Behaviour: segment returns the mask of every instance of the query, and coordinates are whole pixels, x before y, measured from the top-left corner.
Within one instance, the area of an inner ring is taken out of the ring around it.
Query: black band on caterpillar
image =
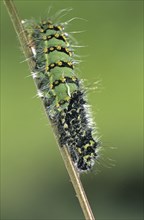
[[[71,62],[66,62],[61,60],[56,63],[51,63],[49,66],[49,71],[54,68],[57,67],[65,67],[73,69],[73,63]]]
[[[63,33],[63,35],[61,34],[54,34],[50,35],[47,35],[49,36],[43,35],[41,37],[42,40],[46,41],[50,40],[54,38],[58,40],[60,40],[64,42],[66,42],[66,37],[65,37]],[[42,33],[44,33],[43,31]],[[47,30],[48,30],[48,29],[47,28]]]
[[[48,48],[46,52],[44,53],[48,53],[48,54],[55,51],[63,52],[70,56],[72,56],[72,52],[66,47],[62,47],[59,45],[57,46]]]

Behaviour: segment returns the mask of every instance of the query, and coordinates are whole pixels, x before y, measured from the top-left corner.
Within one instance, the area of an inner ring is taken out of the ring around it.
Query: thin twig
[[[77,196],[82,209],[84,215],[86,220],[95,220],[94,216],[92,212],[91,208],[86,195],[80,179],[80,176],[75,167],[72,161],[68,151],[67,148],[61,148],[59,144],[58,144],[60,152],[64,161],[65,165],[69,175]],[[30,48],[28,46],[28,41],[22,26],[20,18],[18,14],[15,6],[13,0],[3,0],[8,12],[19,40],[24,53],[25,57],[28,58],[32,56]],[[34,62],[31,60],[33,59],[27,59],[27,60],[31,73],[34,67]],[[58,134],[56,126],[50,121],[51,124],[53,128],[55,136],[58,143]]]

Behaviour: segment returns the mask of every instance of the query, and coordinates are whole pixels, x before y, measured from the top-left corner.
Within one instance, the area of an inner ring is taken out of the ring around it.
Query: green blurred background
[[[73,8],[73,11],[63,18],[62,21],[68,20],[74,17],[80,17],[88,20],[87,22],[80,20],[75,20],[69,24],[67,31],[86,30],[86,32],[74,35],[80,45],[88,45],[86,48],[77,48],[77,53],[82,56],[83,62],[79,66],[80,70],[79,77],[89,80],[86,83],[90,88],[94,86],[93,82],[100,80],[97,91],[88,93],[89,102],[92,106],[93,117],[96,122],[103,146],[101,153],[101,157],[92,172],[82,175],[82,181],[94,212],[98,220],[108,219],[109,220],[138,220],[142,219],[142,180],[143,168],[142,158],[143,156],[142,121],[142,15],[143,1],[25,1],[20,0],[15,2],[22,19],[38,18],[47,16],[49,6],[52,6],[51,15],[59,10],[65,8]],[[26,62],[20,63],[25,59],[22,52],[11,22],[7,12],[2,1],[1,3],[1,119],[2,124],[1,131],[2,136],[1,149],[1,219],[12,219],[16,220],[29,219],[46,219],[77,220],[84,219],[74,191],[60,154],[51,128],[44,113],[40,100],[35,98],[36,90],[32,78],[26,76],[30,75]]]

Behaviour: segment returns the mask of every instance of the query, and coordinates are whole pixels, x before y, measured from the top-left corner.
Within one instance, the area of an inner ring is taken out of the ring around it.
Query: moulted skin
[[[60,24],[54,24],[49,20],[47,21],[41,21],[38,23],[27,21],[23,22],[29,40],[33,55],[33,58],[35,62],[34,75],[39,92],[39,95],[42,99],[44,103],[46,111],[50,119],[54,122],[58,129],[59,135],[59,140],[61,147],[67,147],[71,155],[72,159],[76,166],[79,171],[86,171],[91,169],[94,164],[97,155],[96,151],[97,151],[98,142],[93,137],[93,130],[89,122],[89,118],[87,110],[87,103],[85,99],[85,93],[80,81],[75,73],[75,62],[73,54],[73,50],[69,42],[68,35],[64,31],[64,27]]]

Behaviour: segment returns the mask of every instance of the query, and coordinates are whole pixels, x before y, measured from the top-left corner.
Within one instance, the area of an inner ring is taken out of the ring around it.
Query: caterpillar
[[[93,166],[97,157],[97,150],[99,143],[97,139],[93,137],[93,128],[90,122],[90,116],[88,112],[88,106],[86,98],[86,93],[81,80],[78,77],[75,72],[75,66],[76,62],[74,58],[74,51],[72,46],[71,46],[68,33],[63,32],[65,28],[63,23],[58,24],[53,23],[50,19],[47,20],[42,20],[38,22],[26,20],[22,22],[29,41],[35,66],[32,74],[35,79],[38,90],[38,94],[41,98],[44,104],[46,112],[49,118],[56,125],[59,135],[59,142],[61,147],[65,147],[67,148],[76,167],[79,172],[84,172],[92,169]]]

